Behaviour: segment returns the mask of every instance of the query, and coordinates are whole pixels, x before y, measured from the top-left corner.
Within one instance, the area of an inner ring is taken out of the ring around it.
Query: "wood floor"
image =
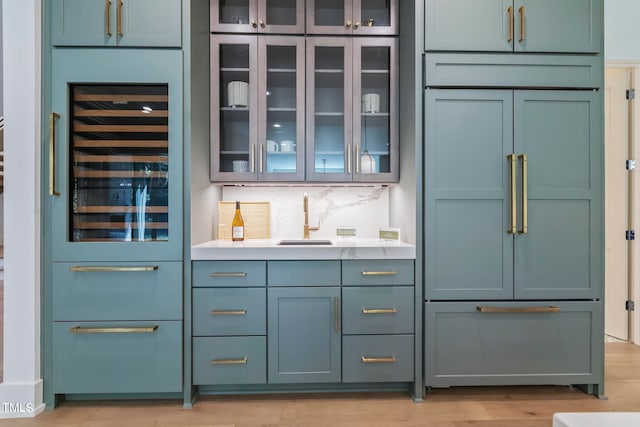
[[[109,402],[100,401],[84,402],[65,402],[53,411],[47,411],[34,419],[0,420],[0,426],[95,427],[115,427],[188,426],[193,427],[306,426],[375,427],[379,426],[492,427],[550,427],[554,412],[640,411],[640,347],[624,343],[606,343],[606,393],[609,400],[600,400],[568,387],[541,386],[529,387],[482,387],[445,389],[435,390],[428,394],[424,403],[416,404],[404,393],[358,394],[202,397],[191,410],[183,410],[179,401]]]

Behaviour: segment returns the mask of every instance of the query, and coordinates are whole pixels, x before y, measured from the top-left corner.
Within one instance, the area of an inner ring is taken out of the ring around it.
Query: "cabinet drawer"
[[[266,288],[195,288],[193,292],[193,336],[220,335],[262,335],[266,333]]]
[[[260,337],[202,337],[193,339],[193,385],[240,384],[266,384],[266,337]]]
[[[182,262],[155,262],[127,263],[54,263],[52,288],[53,302],[53,321],[131,320],[182,320]]]
[[[266,261],[195,261],[192,266],[192,281],[194,287],[221,287],[266,286]]]
[[[414,285],[414,260],[345,260],[342,264],[342,282],[344,286],[377,285]]]
[[[366,336],[343,336],[343,382],[380,382],[413,381],[414,367],[414,335],[370,335]]]
[[[333,286],[340,285],[340,261],[335,260],[324,260],[320,261],[268,261],[268,286]]]
[[[344,288],[342,292],[343,298],[343,306],[342,313],[344,334],[377,334],[414,333],[414,287],[400,286],[375,287],[352,287]]]
[[[53,322],[53,385],[55,393],[131,393],[182,392],[182,321],[145,321],[143,322]]]
[[[430,386],[544,384],[584,384],[600,382],[602,374],[603,342],[601,326],[603,321],[602,302],[490,302],[484,301],[477,303],[425,303],[425,362],[426,384]],[[479,305],[490,312],[478,312]],[[551,305],[560,311],[547,311]]]

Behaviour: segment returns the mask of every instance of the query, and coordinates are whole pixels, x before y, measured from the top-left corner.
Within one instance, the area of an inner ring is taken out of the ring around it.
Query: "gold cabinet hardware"
[[[250,169],[252,174],[255,173],[255,144],[251,144],[250,151],[250,162],[249,160],[250,165]]]
[[[375,21],[373,18],[368,18],[370,19],[365,20],[365,25],[368,27],[372,27],[374,25]]]
[[[339,299],[338,297],[334,297],[334,309],[335,329],[337,331],[339,331],[340,327],[340,312]]]
[[[521,154],[517,157],[521,160],[522,170],[522,186],[521,190],[522,204],[522,227],[518,231],[518,233],[523,234],[527,234],[528,230],[528,206],[527,183],[527,177],[528,173],[527,164],[527,154]]]
[[[241,309],[243,310],[220,310],[215,309],[211,310],[211,315],[246,315],[247,311],[248,310]]]
[[[355,29],[358,29],[360,25],[360,21],[356,20],[358,21],[355,21],[354,26]]]
[[[111,29],[110,31],[111,25],[111,16],[110,11],[112,3],[112,1],[110,0],[105,0],[105,34],[110,37],[112,36]]]
[[[263,144],[259,144],[259,173],[262,174],[263,174],[264,168],[264,155]]]
[[[258,22],[261,28],[265,28],[265,21],[261,19],[260,18]]]
[[[101,333],[99,334],[106,333],[153,333],[157,331],[159,326],[158,325],[154,325],[149,327],[108,327],[92,328],[88,328],[77,326],[70,328],[70,332],[75,334],[82,333],[88,333],[92,334]]]
[[[360,145],[356,143],[354,152],[355,160],[355,173],[358,174],[360,173]]]
[[[56,165],[55,156],[56,152],[55,148],[56,142],[56,122],[60,117],[59,113],[51,112],[49,115],[49,195],[56,196],[60,196],[60,193],[56,189]]]
[[[390,271],[362,271],[361,274],[363,276],[393,276],[397,274],[396,271],[392,270]]]
[[[352,21],[351,20],[347,20],[345,26],[347,27],[345,28],[350,28],[352,24]]]
[[[352,173],[351,156],[351,144],[347,144],[346,152],[347,156],[346,163],[347,161],[347,173],[350,174]]]
[[[520,20],[520,31],[519,42],[521,43],[526,40],[525,39],[526,29],[525,27],[526,23],[525,14],[525,10],[524,5],[519,8]]]
[[[361,362],[364,363],[396,363],[398,359],[394,356],[388,357],[370,357],[362,356],[361,358]]]
[[[122,27],[122,8],[124,3],[123,0],[118,0],[117,7],[117,32],[118,36],[122,37],[123,36]]]
[[[395,308],[385,309],[372,309],[362,308],[362,313],[365,314],[394,314],[398,312],[398,310],[394,307]]]
[[[478,312],[485,313],[543,313],[560,312],[560,308],[555,306],[539,307],[490,307],[477,306],[476,309]]]
[[[510,163],[510,182],[511,204],[511,227],[507,230],[509,234],[516,234],[516,218],[517,214],[516,199],[516,154],[510,154],[506,156]]]
[[[75,266],[69,268],[69,271],[76,272],[148,272],[157,271],[159,268],[159,266],[133,266],[129,267],[121,266]]]
[[[214,272],[210,274],[213,277],[246,277],[248,273],[244,272]]]
[[[212,359],[211,363],[214,365],[246,365],[248,361],[248,357],[243,357],[245,358],[237,359]]]
[[[507,10],[508,14],[509,26],[508,38],[508,42],[512,42],[513,41],[514,31],[514,21],[513,6],[509,6]]]
[[[251,24],[253,28],[257,28],[257,23],[255,19],[251,19]]]

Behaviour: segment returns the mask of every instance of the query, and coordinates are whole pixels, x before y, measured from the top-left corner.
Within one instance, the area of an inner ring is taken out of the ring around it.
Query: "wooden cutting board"
[[[270,202],[240,202],[240,207],[245,226],[245,239],[266,239],[270,238]],[[231,240],[232,219],[235,213],[235,201],[220,201],[218,204],[219,212],[218,239],[222,239]]]

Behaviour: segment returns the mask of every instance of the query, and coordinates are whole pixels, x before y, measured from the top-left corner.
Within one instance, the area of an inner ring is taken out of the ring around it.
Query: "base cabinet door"
[[[495,302],[484,301],[480,302],[425,302],[425,371],[426,385],[434,387],[488,385],[555,384],[559,385],[599,383],[602,377],[604,341],[600,332],[603,319],[603,307],[601,302]]]
[[[340,313],[340,287],[309,287],[305,288],[285,287],[283,288],[268,288],[268,383],[312,383],[341,382],[341,336]]]

